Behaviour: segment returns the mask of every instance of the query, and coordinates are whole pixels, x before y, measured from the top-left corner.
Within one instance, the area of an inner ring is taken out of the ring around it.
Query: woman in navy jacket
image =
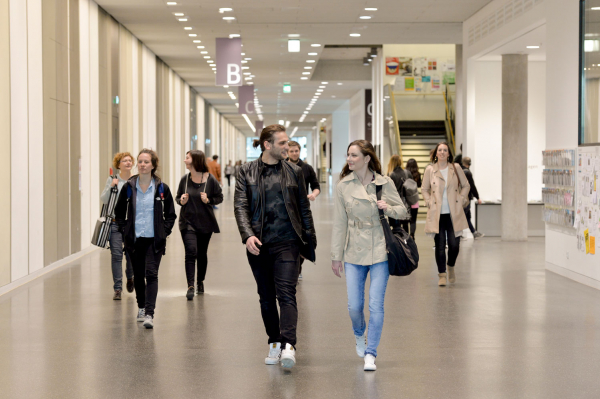
[[[143,321],[146,328],[154,328],[154,315],[158,286],[158,271],[161,259],[165,252],[166,246],[166,239],[170,235],[177,217],[172,196],[169,187],[161,181],[156,172],[159,162],[157,154],[152,150],[144,149],[139,153],[137,162],[139,174],[130,178],[121,190],[115,211],[115,218],[123,235],[125,250],[129,253],[132,260],[134,273],[134,281],[138,306],[137,321]]]

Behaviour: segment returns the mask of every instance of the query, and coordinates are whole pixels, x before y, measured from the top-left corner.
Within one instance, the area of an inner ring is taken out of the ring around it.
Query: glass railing
[[[391,85],[388,84],[384,86],[384,136],[389,137],[390,146],[392,155],[399,155],[401,163],[403,164],[402,149],[398,120],[397,110],[395,102],[395,98],[393,89]]]

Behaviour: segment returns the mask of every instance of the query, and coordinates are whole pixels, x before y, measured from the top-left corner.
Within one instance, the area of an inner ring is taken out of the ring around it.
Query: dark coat
[[[474,181],[472,173],[469,168],[462,166],[462,168],[467,179],[470,185],[469,200],[471,200],[474,198],[478,199],[480,198],[476,187]]]
[[[243,244],[250,236],[255,236],[262,241],[262,229],[264,221],[264,212],[265,192],[262,175],[264,165],[262,155],[258,159],[243,165],[240,169],[237,180],[234,198],[235,216]],[[302,171],[298,166],[286,161],[281,161],[281,186],[287,212],[295,232],[303,243],[308,244],[305,237],[310,237],[314,248],[316,248],[316,236]]]
[[[206,183],[206,187],[205,191],[207,195],[209,202],[206,207],[211,220],[206,222],[211,226],[213,226],[213,233],[220,233],[218,223],[214,214],[213,205],[217,205],[223,202],[223,197],[222,190],[216,178],[209,173]],[[186,185],[186,180],[190,174],[188,173],[181,178],[175,201],[182,207],[180,212],[179,225],[180,230],[183,230],[187,228],[188,218],[186,214],[187,209],[185,205],[181,205],[181,197],[184,193]],[[190,215],[190,219],[195,216]]]
[[[173,198],[169,188],[165,183],[162,183],[164,191],[162,201],[159,195],[160,178],[155,175],[154,227],[154,237],[155,251],[165,253],[167,237],[171,234],[177,216],[175,211]],[[115,209],[115,219],[123,236],[124,245],[126,250],[133,251],[136,237],[135,232],[135,226],[136,204],[137,194],[136,185],[139,175],[135,175],[130,178],[121,190]],[[128,186],[131,186],[131,197],[128,199]]]
[[[311,165],[308,164],[299,159],[296,165],[300,167],[302,170],[305,179],[307,194],[309,191],[309,184],[310,186],[310,193],[316,189],[321,190],[319,182],[315,172]]]

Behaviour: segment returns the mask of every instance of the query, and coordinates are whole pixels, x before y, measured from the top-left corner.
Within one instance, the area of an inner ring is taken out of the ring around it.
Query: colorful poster
[[[413,68],[414,76],[424,76],[427,74],[428,68],[428,63],[426,58],[422,57],[418,58],[413,59]]]
[[[590,253],[591,255],[595,255],[595,246],[596,248],[595,242],[595,238],[594,236],[590,236]]]
[[[432,90],[436,91],[440,89],[440,80],[439,76],[433,76],[432,79],[432,87],[431,85]]]
[[[422,78],[422,82],[425,83],[430,83],[431,81],[431,76],[423,76]]]
[[[437,71],[437,60],[435,59],[429,59],[428,62],[428,70],[431,71]]]
[[[455,83],[455,72],[444,72],[443,77],[443,85],[450,84],[450,85],[454,85]]]
[[[399,75],[400,68],[400,64],[399,57],[386,57],[386,75]]]
[[[590,253],[590,242],[589,229],[587,229],[584,231],[585,249],[585,253],[588,254]]]
[[[405,91],[414,91],[415,87],[415,82],[414,77],[405,77]]]
[[[410,57],[400,57],[398,58],[399,62],[399,68],[401,72],[401,75],[406,76],[412,76],[413,74],[413,65],[412,58]]]

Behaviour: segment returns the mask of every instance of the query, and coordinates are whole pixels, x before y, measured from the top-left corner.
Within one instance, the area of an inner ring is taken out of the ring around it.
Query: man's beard
[[[290,156],[289,161],[295,164],[297,164],[299,161],[299,157],[297,160],[293,160]]]

